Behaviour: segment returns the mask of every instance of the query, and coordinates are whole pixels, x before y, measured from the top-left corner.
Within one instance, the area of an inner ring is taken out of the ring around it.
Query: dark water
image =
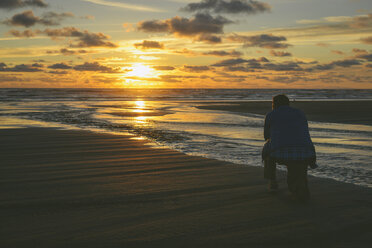
[[[22,101],[53,100],[66,101],[81,100],[90,101],[105,100],[109,101],[116,100],[135,100],[139,98],[146,100],[236,100],[271,100],[272,96],[277,94],[284,93],[291,99],[308,99],[312,100],[317,99],[319,100],[324,99],[372,99],[372,90],[322,90],[304,89],[300,90],[292,89],[285,90],[281,89],[0,89],[0,101]]]
[[[206,102],[211,101],[217,103],[227,101],[271,100],[272,96],[281,93],[285,93],[292,99],[325,100],[334,100],[338,99],[349,100],[361,100],[372,99],[372,90],[215,90],[178,90],[164,89],[158,90],[116,89],[0,89],[0,124],[3,128],[10,127],[49,126],[65,128],[86,129],[97,132],[132,133],[139,135],[152,141],[158,146],[166,146],[189,154],[196,155],[253,166],[261,166],[260,151],[263,143],[262,130],[264,116],[252,114],[238,114],[226,111],[208,110],[202,110],[195,107],[201,104],[212,104]],[[309,173],[321,177],[332,178],[341,181],[372,187],[372,126],[310,122],[310,131],[317,150],[319,167]]]

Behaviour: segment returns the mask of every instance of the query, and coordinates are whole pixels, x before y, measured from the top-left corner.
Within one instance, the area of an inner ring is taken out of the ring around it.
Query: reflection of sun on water
[[[141,113],[150,112],[152,111],[148,110],[145,109],[146,105],[145,101],[141,100],[136,100],[138,101],[134,101],[134,109],[132,111],[136,113]],[[134,117],[134,121],[135,120],[137,124],[144,125],[148,119],[148,116],[138,116]]]
[[[131,111],[133,112],[140,113],[149,112],[149,110],[145,110],[144,107],[145,109],[145,102],[140,100],[141,101],[136,101],[134,102],[135,104],[134,108],[136,108]]]
[[[142,124],[146,122],[147,118],[148,117],[142,116],[138,116],[140,117],[135,117],[135,121],[140,124]]]
[[[145,107],[145,101],[139,100],[137,101],[135,101],[135,106],[137,109],[141,109]]]

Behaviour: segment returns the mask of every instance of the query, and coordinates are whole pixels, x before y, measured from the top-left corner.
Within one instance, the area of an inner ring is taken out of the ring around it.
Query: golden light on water
[[[140,109],[145,107],[145,101],[139,100],[137,101],[135,101],[135,108]]]
[[[148,118],[149,117],[143,116],[137,116],[139,117],[135,117],[135,120],[137,124],[144,124]]]
[[[134,104],[134,109],[131,111],[137,113],[141,113],[150,112],[150,111],[145,109],[145,101],[139,100],[134,102],[135,106]]]

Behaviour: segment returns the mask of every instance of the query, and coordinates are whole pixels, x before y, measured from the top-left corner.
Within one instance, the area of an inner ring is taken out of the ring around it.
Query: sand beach
[[[133,137],[89,132],[48,128],[0,129],[1,191],[0,213],[1,217],[0,247],[201,247],[367,247],[371,244],[372,192],[369,188],[318,178],[310,177],[311,201],[307,204],[296,203],[291,200],[287,191],[284,172],[279,172],[280,191],[275,194],[268,193],[262,175],[262,168],[245,166],[187,155],[168,149],[155,149],[148,146],[144,140],[133,139]]]

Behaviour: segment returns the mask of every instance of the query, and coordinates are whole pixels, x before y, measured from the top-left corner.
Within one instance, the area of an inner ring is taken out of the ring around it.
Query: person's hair
[[[272,104],[273,109],[275,109],[281,106],[287,105],[288,107],[289,103],[289,99],[286,95],[280,94],[281,95],[277,95],[273,97]]]

